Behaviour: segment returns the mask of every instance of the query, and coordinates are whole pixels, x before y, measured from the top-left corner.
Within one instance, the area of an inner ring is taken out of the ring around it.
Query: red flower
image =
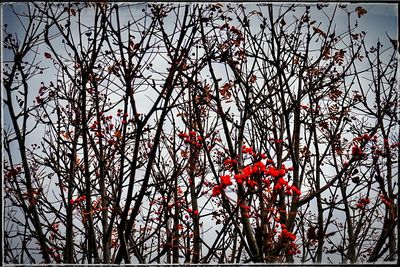
[[[229,167],[231,167],[235,164],[237,164],[237,160],[229,158],[228,158],[224,160],[223,164]]]
[[[198,149],[202,148],[202,144],[200,143],[195,143],[196,148]]]
[[[285,228],[282,231],[282,235],[283,237],[292,241],[295,241],[296,237],[296,235],[295,235],[289,231]]]
[[[359,201],[356,205],[356,208],[361,209],[365,208],[363,207],[365,206],[361,203]]]
[[[246,147],[244,144],[243,149],[243,153],[250,154],[254,153],[253,152],[253,149],[250,147]]]
[[[266,185],[264,186],[269,187],[270,185],[270,180],[268,179],[262,179],[262,182]]]
[[[368,198],[364,198],[360,200],[360,202],[366,205],[370,203],[370,200]]]
[[[301,190],[299,190],[296,186],[292,185],[291,188],[292,192],[297,195],[301,195]]]
[[[242,184],[246,179],[246,176],[242,173],[238,174],[236,174],[235,173],[234,178],[238,184]]]
[[[243,174],[247,177],[246,178],[250,177],[253,173],[253,168],[251,166],[247,166],[242,170]]]
[[[254,173],[259,172],[266,172],[266,167],[264,163],[260,161],[258,162],[256,162],[253,167],[253,171]]]
[[[279,177],[278,183],[282,185],[282,186],[286,186],[288,183],[285,179],[281,177],[280,179]]]
[[[268,171],[268,172],[272,177],[277,178],[280,176],[279,173],[279,171],[273,166],[269,166]]]
[[[76,200],[72,199],[68,202],[72,205],[74,205],[75,201]]]
[[[363,209],[364,209],[366,205],[370,203],[370,200],[367,198],[364,198],[360,199],[356,205],[356,208]]]
[[[213,187],[212,192],[212,196],[215,197],[221,194],[221,187],[218,185],[217,185]]]
[[[240,204],[240,207],[246,211],[247,212],[251,211],[250,210],[250,206],[244,205],[245,204]]]
[[[247,181],[247,185],[252,188],[254,188],[257,184],[258,183],[254,180],[251,179]]]
[[[358,158],[360,158],[360,157],[364,156],[364,154],[361,148],[357,146],[353,146],[352,149],[352,155]]]
[[[279,191],[283,188],[281,184],[277,183],[276,185],[275,183],[274,189],[275,191]]]
[[[182,139],[190,137],[185,133],[182,132],[178,134],[178,138],[179,137]]]
[[[199,211],[198,210],[194,210],[193,213],[196,217],[197,216],[199,215]]]
[[[389,141],[387,138],[383,139],[384,143],[384,144],[388,144],[389,142]]]
[[[227,186],[232,185],[232,183],[231,179],[229,175],[223,175],[225,176],[220,176],[220,177],[222,188],[226,188]]]

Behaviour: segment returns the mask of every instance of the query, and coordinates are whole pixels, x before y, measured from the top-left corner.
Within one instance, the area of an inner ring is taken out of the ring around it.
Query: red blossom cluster
[[[192,208],[188,208],[187,211],[189,213],[195,215],[193,216],[198,216],[199,215],[199,211],[197,209],[195,210],[190,209]]]
[[[48,248],[48,251],[50,255],[55,261],[57,263],[61,263],[61,256],[59,252],[59,248],[55,247],[50,247],[52,248]]]
[[[245,146],[247,145],[243,145],[242,150],[243,148],[243,153],[245,154],[249,154],[254,155],[254,152],[252,148],[250,147]]]
[[[284,143],[284,141],[282,139],[270,138],[269,137],[269,141],[273,141],[274,143],[279,144]]]
[[[395,149],[400,147],[400,143],[398,142],[394,142],[396,143],[389,144],[389,140],[386,138],[383,139],[383,147],[378,146],[377,143],[378,141],[377,136],[373,136],[375,137],[372,139],[374,143],[375,144],[371,146],[372,153],[372,157],[375,159],[376,159],[381,156],[382,157],[387,157],[391,155],[385,151],[389,151],[389,149]]]
[[[366,133],[362,135],[353,139],[353,141],[358,142],[369,142],[367,141],[371,140],[371,136],[368,134]]]
[[[86,200],[86,196],[84,195],[81,196],[75,199],[71,198],[73,199],[70,199],[69,203],[72,205],[78,204]]]
[[[259,161],[255,163],[254,162],[253,169],[253,173],[263,173],[267,172],[266,166],[263,162]]]
[[[220,176],[220,184],[213,187],[212,192],[212,196],[214,197],[220,195],[222,191],[228,187],[230,185],[232,185],[231,177],[228,175],[222,175],[224,176]]]
[[[233,177],[237,184],[241,185],[245,183],[248,187],[253,188],[257,186],[261,186],[261,182],[268,188],[273,180],[274,182],[274,192],[285,190],[286,195],[291,195],[293,194],[300,195],[301,191],[294,185],[290,186],[287,181],[283,178],[288,171],[292,171],[293,167],[286,168],[284,164],[279,169],[272,165],[274,163],[272,159],[267,159],[265,164],[262,160],[266,159],[266,155],[262,153],[256,154],[252,148],[244,145],[242,148],[244,154],[251,154],[255,160],[259,159],[259,160],[245,167],[236,174]],[[226,187],[232,183],[230,175],[221,176],[221,184],[214,187],[212,192],[212,196],[218,196]],[[237,159],[227,158],[223,162],[224,166],[230,169],[238,163]],[[182,138],[186,138],[187,134],[181,133]]]
[[[54,97],[55,93],[54,89],[54,85],[51,81],[49,87],[45,86],[44,82],[41,82],[41,86],[39,89],[39,96],[38,94],[35,98],[37,104],[41,104],[53,97]],[[22,102],[19,101],[20,106]],[[47,96],[45,95],[47,92]]]
[[[99,138],[103,138],[107,139],[106,136],[110,136],[111,131],[113,130],[115,125],[112,122],[113,116],[111,115],[106,116],[102,113],[104,112],[99,112],[100,117],[100,121],[95,120],[89,127],[90,131],[95,133],[95,136]],[[106,142],[110,145],[116,144],[119,137],[115,135],[110,137]],[[114,137],[118,137],[115,140]],[[97,141],[98,144],[101,141]],[[114,133],[119,131],[116,130]],[[117,110],[120,111],[122,110]]]
[[[284,223],[280,223],[281,229],[282,229],[280,235],[279,233],[278,238],[282,238],[288,242],[287,245],[286,251],[289,255],[293,255],[300,254],[301,252],[298,248],[298,247],[294,242],[296,239],[296,235],[287,229],[286,225]],[[277,228],[273,228],[273,232],[276,234],[278,232]],[[281,220],[278,218],[274,219],[278,222]]]
[[[352,147],[352,153],[351,151],[352,157],[353,155],[356,159],[360,159],[365,155],[361,148],[357,145],[356,145]]]
[[[51,226],[51,227],[50,231],[51,229],[50,239],[51,241],[55,240],[57,232],[58,232],[59,228],[59,224],[57,223],[53,223]]]
[[[241,201],[239,201],[238,204],[244,212],[243,211],[243,216],[247,218],[250,218],[250,213],[251,209],[250,206],[246,205]]]
[[[199,135],[194,131],[189,131],[189,133],[186,133],[182,132],[178,134],[178,137],[185,141],[183,143],[193,145],[194,147],[198,149],[202,148],[202,142],[203,140],[201,136]]]
[[[296,237],[296,235],[289,231],[285,228],[283,229],[282,230],[282,237],[291,241],[295,241]]]
[[[360,209],[364,209],[366,205],[370,203],[370,201],[367,197],[365,198],[360,199],[356,205],[356,208]]]
[[[270,176],[275,183],[273,188],[275,192],[279,191],[284,190],[287,195],[293,195],[291,194],[301,195],[301,191],[297,187],[293,185],[288,185],[288,181],[283,178],[288,171],[292,170],[292,168],[286,168],[283,164],[281,169],[277,169],[273,166],[266,166],[262,161],[258,161],[251,165],[244,167],[239,173],[234,175],[233,177],[237,184],[242,185],[240,184],[246,183],[247,187],[254,188],[258,185],[258,183],[253,175],[259,175],[267,177]],[[221,184],[214,187],[212,192],[212,196],[218,196],[227,186],[232,184],[231,178],[228,174],[223,176],[220,176]],[[229,166],[232,164],[236,164],[236,160],[228,159],[223,162]],[[265,178],[260,180],[268,187],[269,187],[271,180]]]
[[[238,163],[236,159],[227,158],[227,160],[226,158],[223,162],[223,165],[227,167],[229,169],[236,165]]]
[[[400,146],[400,142],[394,142],[396,143],[392,143],[390,146],[390,148],[393,148],[391,149],[395,148],[399,148]]]
[[[289,255],[293,255],[300,254],[301,252],[298,248],[298,247],[294,242],[290,242],[289,247],[288,246],[287,252]]]
[[[21,171],[22,170],[21,166],[17,166],[17,167],[9,169],[5,174],[5,178],[9,178],[17,176]]]
[[[121,120],[121,124],[126,124],[130,121],[128,121],[128,115],[129,115],[126,111],[123,115],[122,113],[123,111],[122,109],[118,109],[117,112],[117,118],[118,116]]]

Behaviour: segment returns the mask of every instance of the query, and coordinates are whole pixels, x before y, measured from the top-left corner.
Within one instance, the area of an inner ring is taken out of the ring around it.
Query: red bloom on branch
[[[278,183],[282,185],[282,186],[286,186],[288,183],[285,179],[281,177],[280,179],[279,177]]]
[[[264,163],[260,161],[258,162],[256,162],[253,167],[253,171],[254,173],[258,172],[262,172],[262,173],[266,172],[266,167]]]
[[[361,203],[359,201],[356,205],[356,208],[361,209],[365,208],[363,207],[365,206]]]
[[[212,196],[215,197],[221,194],[221,187],[218,185],[217,185],[213,187],[212,192]]]
[[[268,171],[267,169],[267,174],[271,175],[272,177],[277,178],[280,176],[279,171],[280,170],[278,170],[273,166],[269,166]]]
[[[212,196],[214,197],[219,195],[227,186],[232,185],[231,177],[228,175],[222,175],[224,176],[220,176],[220,185],[217,185],[213,187],[212,192]]]
[[[252,188],[254,188],[257,184],[258,183],[254,180],[251,179],[247,181],[247,185]]]
[[[190,137],[185,133],[182,132],[178,134],[178,138],[179,136],[182,140],[183,139]]]
[[[236,163],[237,165],[237,160],[229,158],[228,158],[224,160],[223,164],[228,167],[233,167]]]
[[[366,205],[370,203],[370,202],[369,198],[364,198],[360,200],[360,202]]]
[[[227,186],[232,185],[232,183],[231,179],[229,175],[223,175],[225,176],[220,176],[221,184],[223,188],[226,188]]]
[[[253,168],[250,166],[246,166],[242,171],[246,178],[250,177],[253,173]]]
[[[278,182],[276,185],[275,183],[274,190],[275,191],[279,191],[284,187],[280,184]]]
[[[244,144],[243,149],[243,153],[249,154],[253,154],[253,149],[250,147],[246,147]]]
[[[352,148],[352,152],[351,154],[355,157],[359,159],[360,158],[365,155],[362,150],[359,146],[353,146]]]
[[[364,209],[366,205],[370,203],[370,201],[367,197],[365,198],[360,199],[356,205],[356,208],[360,209]]]
[[[289,231],[285,228],[282,231],[282,236],[283,238],[291,240],[291,241],[295,241],[296,237],[296,235]]]
[[[242,173],[238,174],[236,174],[235,173],[234,178],[238,184],[241,184],[248,178]]]
[[[299,190],[296,186],[292,185],[291,188],[292,192],[297,195],[301,195],[301,193],[300,188]]]

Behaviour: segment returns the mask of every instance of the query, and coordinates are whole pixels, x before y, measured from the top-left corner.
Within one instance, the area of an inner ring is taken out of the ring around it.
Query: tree
[[[397,194],[399,131],[397,113],[397,42],[383,35],[372,48],[368,33],[359,30],[357,24],[369,16],[366,8],[350,5],[310,5],[170,4],[44,3],[6,6],[21,23],[22,34],[15,34],[4,26],[4,110],[6,114],[3,135],[4,171],[4,262],[9,263],[151,263],[328,262],[396,260]]]

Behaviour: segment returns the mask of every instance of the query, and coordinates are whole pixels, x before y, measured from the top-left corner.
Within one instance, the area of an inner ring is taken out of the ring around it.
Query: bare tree
[[[356,26],[368,17],[367,8],[351,5],[241,4],[181,4],[35,3],[7,6],[24,30],[15,34],[6,25],[3,30],[4,64],[3,78],[5,117],[2,148],[4,167],[4,263],[68,263],[73,264],[148,263],[335,262],[359,262],[397,259],[397,190],[399,143],[397,76],[397,41],[381,35],[377,44],[370,48],[371,37]]]

